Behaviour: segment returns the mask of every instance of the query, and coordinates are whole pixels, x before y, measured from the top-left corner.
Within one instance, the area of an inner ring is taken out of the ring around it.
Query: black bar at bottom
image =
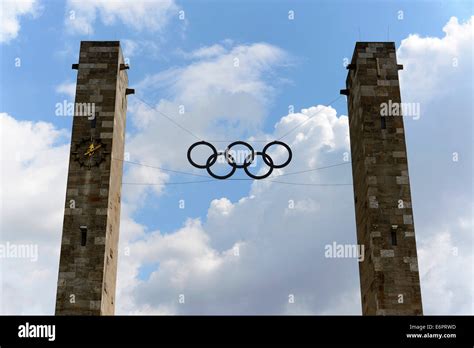
[[[388,344],[431,345],[464,345],[472,347],[473,340],[473,317],[465,316],[380,317],[344,316],[124,316],[90,317],[20,316],[0,316],[0,346],[40,344],[131,344],[135,345],[146,344],[184,343],[193,344],[204,343],[208,344],[243,343],[280,343],[292,345],[306,343],[347,344],[371,344],[384,345]],[[52,326],[48,327],[42,325],[54,325],[54,340],[52,340]],[[21,336],[36,336],[42,333],[44,337],[18,337]]]

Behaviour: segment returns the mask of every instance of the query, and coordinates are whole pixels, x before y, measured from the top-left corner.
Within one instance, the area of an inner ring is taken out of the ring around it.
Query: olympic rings
[[[213,145],[208,142],[204,141],[200,141],[200,142],[193,143],[188,150],[187,155],[188,161],[195,167],[202,169],[206,169],[208,165],[209,166],[212,166],[217,160],[218,154],[216,149]],[[207,161],[205,165],[200,165],[194,162],[191,157],[191,153],[193,149],[200,145],[205,145],[209,147],[210,147],[213,152],[213,153],[210,158],[214,158],[213,162],[208,164],[208,162]]]
[[[267,177],[272,174],[273,169],[277,167],[275,166],[274,166],[272,158],[269,155],[262,151],[263,152],[258,152],[255,154],[260,155],[261,155],[264,160],[265,163],[269,162],[269,171],[265,174],[258,176],[253,174],[247,169],[248,165],[244,167],[244,170],[248,176],[252,178],[257,180],[266,178]],[[246,163],[248,158],[247,158],[245,162],[243,163]]]
[[[273,145],[279,145],[285,147],[288,152],[289,155],[287,161],[282,164],[278,165],[273,165],[273,161],[272,163],[267,162],[267,156],[263,156],[263,160],[267,165],[278,169],[278,168],[282,168],[288,165],[290,162],[292,158],[292,152],[289,146],[286,144],[280,141],[274,141],[269,143],[263,148],[262,152],[265,154],[269,147]]]
[[[231,165],[232,169],[228,174],[221,176],[215,174],[211,171],[210,167],[217,161],[217,157],[220,155],[223,155],[227,152],[218,152],[217,155],[212,154],[208,159],[206,162],[206,166],[205,167],[209,175],[210,175],[216,179],[222,179],[220,180],[226,179],[233,175],[237,168],[237,165],[235,165],[235,161],[231,155],[227,153],[226,156],[228,162],[230,156],[231,161]]]
[[[245,168],[249,166],[253,161],[255,156],[255,152],[253,148],[247,143],[242,141],[235,141],[228,146],[225,151],[226,155],[227,155],[232,147],[238,145],[242,145],[248,148],[251,152],[251,154],[250,155],[252,160],[247,164],[246,163],[245,165],[246,161],[243,162],[245,163],[241,165],[235,164],[236,168]]]
[[[271,175],[274,169],[282,168],[288,165],[292,159],[292,151],[288,145],[280,141],[273,141],[265,145],[262,151],[255,151],[251,145],[243,141],[236,141],[227,146],[226,151],[218,151],[211,143],[204,141],[199,141],[190,146],[187,152],[187,157],[190,164],[197,168],[206,169],[209,175],[216,179],[222,180],[231,177],[235,172],[237,168],[243,169],[249,177],[257,180],[266,178]],[[271,146],[274,145],[284,146],[288,153],[288,158],[283,164],[275,164],[272,158],[266,153]],[[211,149],[212,153],[207,159],[205,164],[199,164],[193,161],[191,154],[194,148],[201,145],[207,146]],[[226,161],[232,168],[228,174],[222,175],[218,175],[212,172],[211,168],[217,161],[218,157],[223,155]],[[261,156],[263,161],[269,168],[267,173],[260,175],[256,175],[251,173],[248,168],[258,156]],[[247,148],[250,153],[241,164],[238,164],[234,157],[230,154],[231,148],[238,145],[241,145]]]

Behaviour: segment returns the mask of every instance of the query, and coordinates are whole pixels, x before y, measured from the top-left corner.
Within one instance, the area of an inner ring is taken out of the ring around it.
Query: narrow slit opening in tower
[[[87,226],[82,226],[80,227],[81,235],[81,246],[86,246],[87,238]]]
[[[396,231],[391,231],[391,241],[392,245],[396,246],[397,244],[397,238]]]

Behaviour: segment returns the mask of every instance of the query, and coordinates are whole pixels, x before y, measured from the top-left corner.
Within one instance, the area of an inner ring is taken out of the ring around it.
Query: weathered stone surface
[[[94,103],[96,120],[93,124],[87,117],[74,117],[71,141],[71,149],[67,187],[56,303],[56,315],[110,315],[114,313],[120,214],[120,198],[123,161],[112,161],[110,157],[123,158],[124,152],[124,135],[127,103],[125,91],[128,85],[127,70],[119,70],[120,64],[124,63],[119,41],[83,41],[81,43],[75,103]],[[98,166],[81,166],[74,152],[77,144],[92,137],[102,143],[104,160]],[[84,236],[80,226],[87,226],[87,232]],[[75,208],[70,207],[71,199],[74,200]]]
[[[386,116],[382,119],[380,107],[384,103],[401,103],[395,47],[394,42],[357,42],[351,63],[357,67],[349,71],[345,86],[349,91],[348,102],[352,163],[358,243],[365,246],[365,250],[370,250],[371,257],[366,257],[359,265],[361,284],[362,310],[364,315],[422,315],[422,307],[412,207],[403,120],[402,116]],[[398,300],[400,295],[404,295],[402,303]]]
[[[394,257],[394,250],[381,250],[380,253],[381,257]]]

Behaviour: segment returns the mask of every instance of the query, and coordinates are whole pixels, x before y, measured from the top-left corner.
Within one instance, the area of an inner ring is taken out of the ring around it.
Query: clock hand
[[[88,149],[84,154],[86,157],[87,155],[92,156],[94,152],[102,146],[101,144],[100,144],[95,147],[93,146],[95,145],[91,144]]]

